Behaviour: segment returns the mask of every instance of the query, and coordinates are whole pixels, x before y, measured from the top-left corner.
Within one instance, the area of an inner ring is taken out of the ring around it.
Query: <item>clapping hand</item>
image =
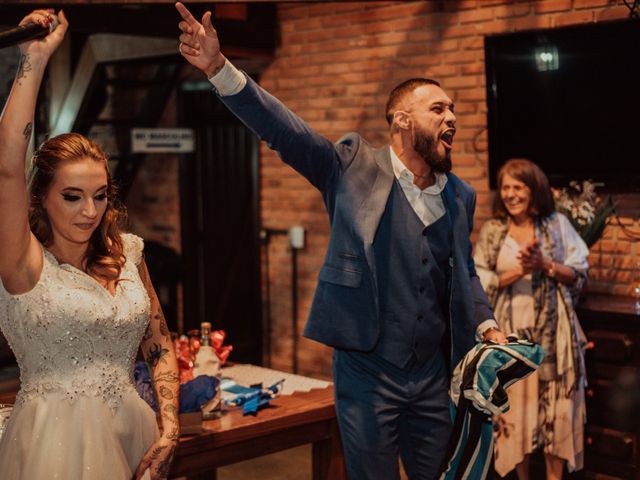
[[[518,259],[523,269],[524,273],[529,273],[533,271],[541,271],[546,269],[546,260],[543,255],[541,250],[539,241],[536,238],[521,249],[518,255]]]

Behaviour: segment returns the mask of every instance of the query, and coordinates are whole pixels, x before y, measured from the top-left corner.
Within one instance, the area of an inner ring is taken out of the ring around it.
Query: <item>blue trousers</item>
[[[451,427],[450,404],[448,393],[449,377],[443,353],[438,350],[423,364],[401,369],[377,356],[365,353],[336,350],[333,356],[333,370],[335,387],[336,407],[349,480],[400,480],[398,457],[402,459],[406,473],[411,480],[430,480],[436,478],[445,453]]]

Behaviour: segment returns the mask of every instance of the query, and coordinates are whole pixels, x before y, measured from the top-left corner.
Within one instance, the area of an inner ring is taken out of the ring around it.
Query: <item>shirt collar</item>
[[[415,176],[404,164],[395,153],[392,147],[389,145],[390,154],[394,175],[399,180],[404,180],[408,182],[416,188],[420,188],[413,183]],[[435,178],[435,183],[421,191],[421,192],[432,195],[439,195],[444,189],[448,180],[447,174],[434,172]]]

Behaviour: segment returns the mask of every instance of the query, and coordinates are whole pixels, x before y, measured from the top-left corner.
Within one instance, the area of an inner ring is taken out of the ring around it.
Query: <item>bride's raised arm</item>
[[[42,39],[26,42],[20,45],[20,63],[12,88],[0,120],[0,276],[6,290],[13,294],[29,291],[37,282],[42,269],[42,257],[38,243],[30,231],[28,215],[29,203],[25,175],[25,158],[32,131],[35,108],[38,92],[49,58],[62,41],[68,25],[62,10],[58,15],[59,23],[47,36]],[[20,24],[39,24],[46,27],[51,27],[54,21],[53,10],[35,10],[24,18]]]

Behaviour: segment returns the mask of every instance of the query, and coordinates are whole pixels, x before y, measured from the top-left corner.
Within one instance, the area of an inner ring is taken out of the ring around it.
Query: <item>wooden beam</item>
[[[85,45],[68,91],[55,122],[51,134],[55,135],[72,131],[87,91],[91,83],[95,70],[100,63],[108,63],[129,60],[158,57],[170,55],[177,55],[175,41],[167,39],[157,38],[134,37],[125,35],[117,35],[102,34],[89,37]]]
[[[172,2],[164,3],[108,4],[93,0],[89,2],[46,4],[58,10],[62,6],[70,23],[70,32],[74,46],[76,36],[86,36],[102,33],[171,38],[177,43],[179,34],[177,26],[180,18]],[[196,3],[189,2],[191,10],[196,18],[201,18],[205,11],[212,10],[215,16],[214,23],[219,35],[223,40],[224,48],[247,48],[271,55],[276,48],[278,24],[276,8],[272,3],[259,3],[231,5],[220,5],[219,12],[214,2]],[[7,25],[17,25],[22,18],[35,8],[43,8],[40,4],[7,4],[4,0],[0,0],[0,23]],[[72,52],[72,63],[77,59]],[[246,14],[246,19],[239,19]]]
[[[57,6],[72,5],[86,5],[89,3],[95,5],[101,4],[118,5],[129,5],[144,4],[148,5],[159,4],[175,4],[175,0],[58,0],[53,2],[48,0],[30,0],[26,2],[22,0],[4,0],[3,4],[8,5],[12,4],[29,5],[35,5],[39,6],[46,5],[49,7],[53,5]],[[322,0],[224,0],[224,4],[255,4],[264,3],[268,4],[287,3],[322,3]],[[215,4],[214,0],[185,0],[184,4],[204,4],[212,6]]]

